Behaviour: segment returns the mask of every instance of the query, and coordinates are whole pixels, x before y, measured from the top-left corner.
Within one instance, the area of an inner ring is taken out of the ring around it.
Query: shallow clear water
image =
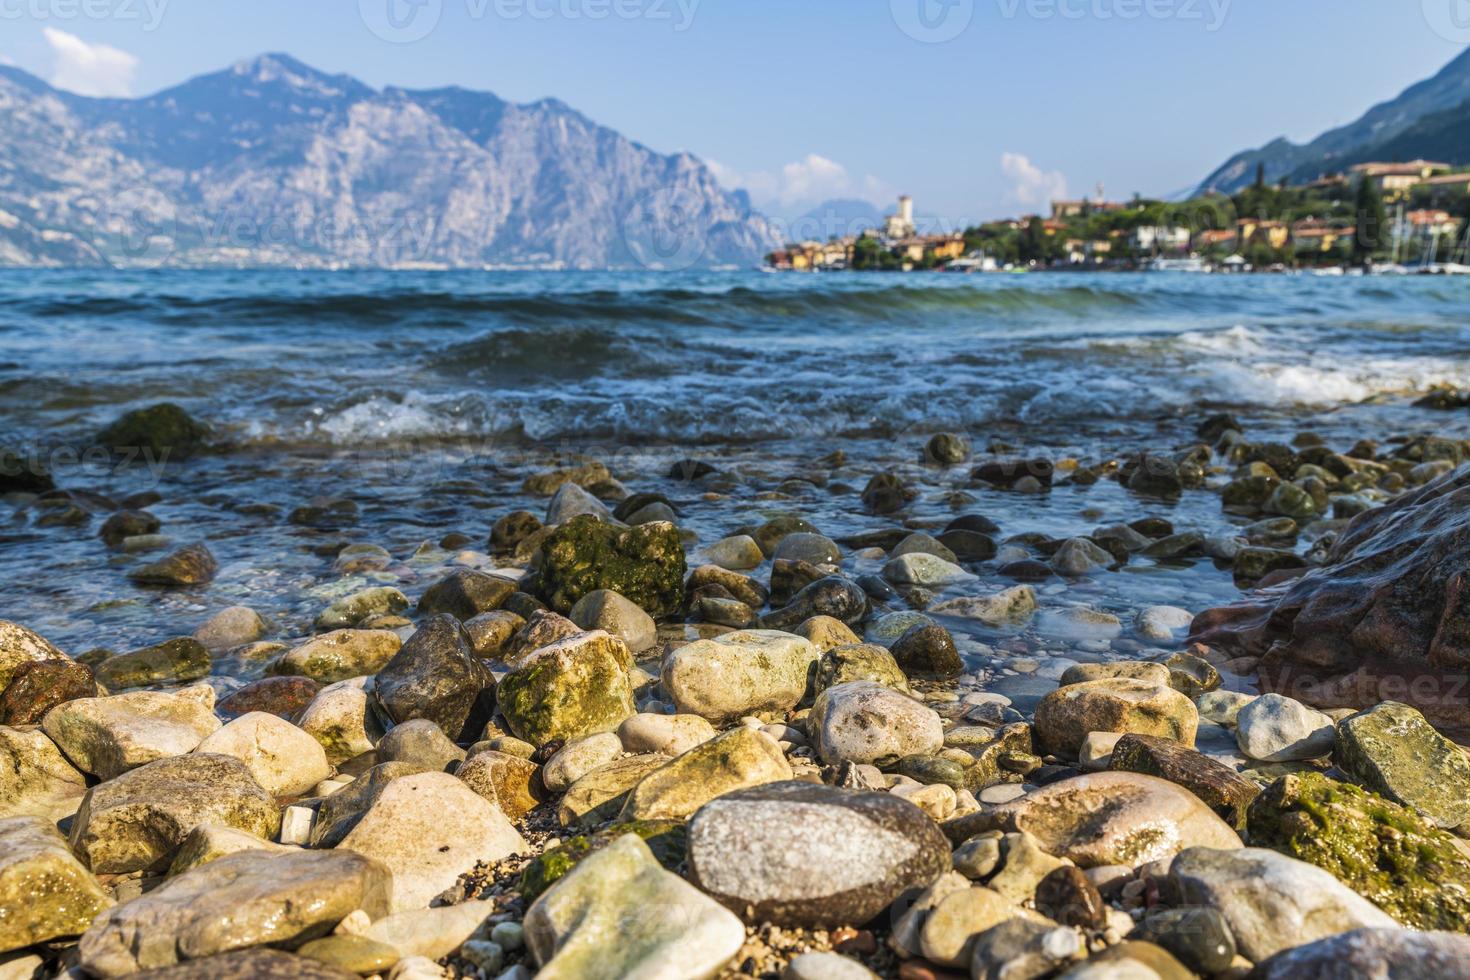
[[[1235,411],[1256,438],[1287,439],[1308,428],[1342,450],[1362,436],[1470,433],[1470,416],[1414,409],[1411,394],[1437,382],[1470,386],[1470,281],[1438,278],[1338,279],[1169,275],[873,276],[868,275],[162,272],[109,274],[0,272],[0,403],[6,442],[51,460],[61,485],[117,497],[155,487],[164,499],[152,508],[178,543],[205,538],[223,565],[213,586],[194,594],[138,591],[124,576],[143,557],[111,555],[95,536],[103,510],[85,527],[37,527],[35,507],[0,508],[0,616],[30,624],[73,653],[100,646],[118,651],[189,632],[214,609],[245,601],[277,620],[282,637],[300,636],[330,597],[371,582],[339,580],[330,567],[333,541],[377,541],[406,561],[383,577],[414,595],[454,556],[437,552],[409,561],[418,545],[458,530],[481,542],[495,518],[511,508],[545,506],[518,492],[523,475],[585,455],[603,459],[632,490],[661,490],[682,506],[682,523],[708,542],[766,513],[797,510],[834,537],[893,523],[864,515],[856,493],[875,471],[901,467],[922,493],[903,518],[914,526],[941,526],[958,512],[986,513],[1009,534],[1071,535],[1150,513],[1169,517],[1178,528],[1216,533],[1241,522],[1221,514],[1217,495],[1198,490],[1173,503],[1143,501],[1110,482],[1027,497],[968,486],[967,470],[920,467],[919,450],[933,431],[963,430],[980,450],[993,441],[1083,461],[1189,445],[1196,422],[1211,411]],[[122,469],[84,456],[94,433],[124,409],[172,399],[216,426],[232,450],[196,460]],[[1124,614],[1156,602],[1201,609],[1236,596],[1229,574],[1207,561],[1167,566],[1136,558],[1124,571],[1043,586],[1048,604],[1088,603]],[[284,517],[294,506],[325,495],[353,498],[359,516],[329,533],[293,526]],[[694,455],[740,477],[733,492],[712,499],[701,486],[664,479],[670,462]],[[981,666],[988,657],[977,644],[1079,655],[1073,644],[1033,625],[1020,640],[975,629],[968,638]],[[981,564],[980,594],[1005,584]],[[247,677],[255,668],[222,662],[220,674]],[[840,448],[848,463],[836,468],[818,461]],[[956,510],[951,490],[974,498]]]

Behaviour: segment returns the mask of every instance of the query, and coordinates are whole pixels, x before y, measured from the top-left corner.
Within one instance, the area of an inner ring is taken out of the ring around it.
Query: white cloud
[[[842,164],[812,152],[800,160],[787,163],[778,170],[741,173],[712,160],[706,162],[718,181],[728,187],[745,189],[758,207],[788,209],[803,205],[813,205],[832,198],[854,197],[878,203],[893,196],[890,188],[882,181],[870,175],[855,179]]]
[[[1060,171],[1044,171],[1033,163],[1025,155],[1007,152],[1002,154],[1001,167],[1005,176],[1014,182],[1010,195],[1019,203],[1030,206],[1041,206],[1058,199],[1065,199],[1067,195],[1067,179]]]
[[[13,59],[6,55],[0,53],[0,66],[16,67],[16,63]]]
[[[91,44],[72,34],[48,27],[42,30],[56,60],[50,81],[55,87],[82,95],[115,97],[131,95],[134,76],[139,63],[136,56],[104,44]]]

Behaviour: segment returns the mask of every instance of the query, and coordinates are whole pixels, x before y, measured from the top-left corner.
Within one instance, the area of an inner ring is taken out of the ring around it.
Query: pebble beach
[[[533,275],[462,289],[452,277],[341,279],[322,289],[247,276],[162,274],[86,283],[0,280],[14,352],[0,367],[0,402],[10,423],[0,463],[0,977],[508,978],[1229,978],[1470,976],[1470,684],[1470,605],[1470,378],[1457,284],[1254,281],[1189,289],[1187,276],[1049,277],[1037,284],[773,283],[743,273],[616,286],[597,275],[555,286]]]

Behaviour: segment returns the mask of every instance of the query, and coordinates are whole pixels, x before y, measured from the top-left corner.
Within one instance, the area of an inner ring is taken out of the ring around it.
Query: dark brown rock
[[[420,599],[417,608],[420,613],[428,615],[447,613],[461,620],[468,620],[481,613],[499,608],[516,589],[515,584],[505,578],[469,569],[457,569],[428,588]]]
[[[998,487],[1009,488],[1024,477],[1033,477],[1043,486],[1049,486],[1053,483],[1054,467],[1052,461],[1041,458],[1026,459],[1007,458],[987,461],[975,467],[971,474],[972,478]]]
[[[0,725],[15,726],[38,724],[50,708],[67,701],[98,696],[99,691],[93,672],[83,664],[68,660],[25,661],[17,667],[8,684],[0,694]]]
[[[1048,873],[1036,889],[1035,902],[1038,911],[1061,924],[1090,929],[1103,929],[1107,922],[1107,907],[1099,891],[1080,869],[1073,866],[1065,866]]]
[[[1225,765],[1174,740],[1129,733],[1117,741],[1109,767],[1116,771],[1136,772],[1159,777],[1188,789],[1208,805],[1218,816],[1238,829],[1244,828],[1248,807],[1260,790],[1258,784],[1240,775]]]
[[[521,510],[504,515],[495,522],[489,536],[489,548],[495,552],[512,552],[518,544],[542,528],[542,521],[529,511]]]
[[[1193,622],[1192,637],[1229,657],[1258,657],[1263,687],[1316,706],[1366,708],[1391,699],[1411,704],[1439,727],[1470,729],[1470,687],[1462,682],[1470,661],[1470,465],[1462,468],[1385,506],[1357,516],[1338,536],[1320,567],[1271,593],[1259,593],[1237,604],[1204,612]]]
[[[265,678],[248,684],[220,700],[216,706],[216,712],[227,721],[251,712],[266,712],[291,722],[311,702],[321,687],[314,679],[302,676],[279,676]]]
[[[875,475],[871,478],[862,493],[862,499],[865,507],[870,513],[878,515],[893,513],[900,510],[917,496],[917,492],[907,487],[896,474],[886,472]]]
[[[111,548],[118,548],[127,537],[156,533],[161,528],[161,521],[155,515],[142,511],[124,510],[115,513],[108,517],[99,530],[99,537]]]
[[[373,696],[376,707],[387,720],[397,725],[420,717],[435,722],[452,740],[472,740],[483,728],[494,710],[496,685],[489,668],[473,654],[472,647],[459,622],[450,615],[441,615],[424,622],[387,664],[376,675]]]
[[[919,624],[909,629],[896,640],[890,649],[893,657],[905,673],[942,678],[958,677],[963,672],[964,666],[953,639],[948,630],[936,624]]]

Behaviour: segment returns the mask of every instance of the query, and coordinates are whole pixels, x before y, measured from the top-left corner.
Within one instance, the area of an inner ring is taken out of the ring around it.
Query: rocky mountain
[[[1458,56],[1433,77],[1408,88],[1395,99],[1377,105],[1354,122],[1325,133],[1304,146],[1280,138],[1260,148],[1238,153],[1203,181],[1197,193],[1215,191],[1232,194],[1255,180],[1258,164],[1264,164],[1267,179],[1272,183],[1284,178],[1297,184],[1381,154],[1392,160],[1405,151],[1393,141],[1429,117],[1461,108],[1470,98],[1470,49]],[[1462,149],[1459,156],[1444,161],[1452,163],[1470,163],[1470,158]]]
[[[97,99],[65,93],[16,68],[0,67],[0,265],[43,266],[539,267],[668,269],[754,262],[778,243],[776,233],[743,194],[724,190],[701,161],[688,154],[661,155],[595,123],[555,99],[521,105],[467,89],[376,90],[348,76],[324,74],[285,55],[267,55],[140,99]]]

